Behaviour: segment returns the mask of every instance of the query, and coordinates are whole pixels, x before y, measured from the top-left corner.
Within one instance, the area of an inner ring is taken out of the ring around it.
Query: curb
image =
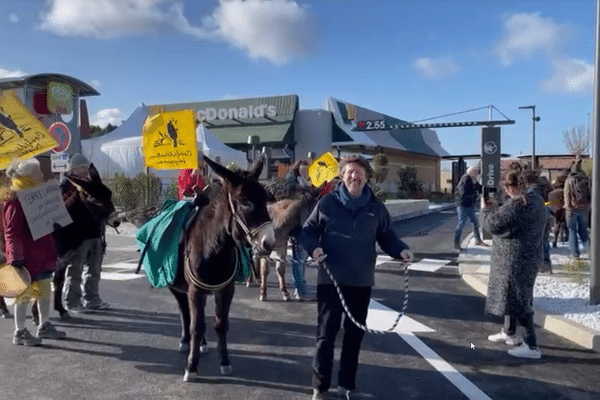
[[[432,209],[428,208],[428,209],[418,211],[411,213],[395,216],[391,218],[392,222],[396,222],[416,217],[436,212],[448,210],[456,207],[455,203],[449,203],[449,204],[436,208]]]
[[[535,306],[533,306],[535,324],[546,330],[575,343],[583,347],[600,353],[600,332],[596,331],[574,321],[568,319],[561,316],[555,315],[548,311]],[[465,262],[459,263],[459,270],[462,280],[482,295],[487,296],[487,281],[484,276],[488,274],[473,272],[462,272],[468,269]],[[466,245],[472,237],[470,233],[462,243]],[[485,264],[489,264],[488,260]]]

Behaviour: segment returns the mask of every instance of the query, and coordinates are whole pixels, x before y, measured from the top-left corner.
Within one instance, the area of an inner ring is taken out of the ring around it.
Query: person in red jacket
[[[195,193],[202,191],[205,185],[205,183],[202,171],[203,171],[203,163],[199,160],[197,168],[191,169],[180,169],[178,173],[177,183],[178,185],[178,199],[181,200],[185,197],[193,197]]]
[[[41,345],[42,338],[53,339],[60,339],[66,336],[65,332],[59,331],[49,322],[51,295],[51,283],[52,273],[56,269],[58,255],[53,237],[49,234],[37,239],[33,240],[23,209],[17,197],[17,191],[35,187],[43,181],[43,177],[39,163],[35,158],[15,163],[7,168],[6,174],[11,180],[11,186],[2,188],[0,199],[3,236],[7,263],[19,268],[25,268],[30,274],[32,283],[24,293],[14,299],[15,309],[15,332],[13,338],[13,344],[30,346]],[[30,302],[34,299],[38,301],[39,323],[36,336],[31,335],[25,326],[27,309]]]

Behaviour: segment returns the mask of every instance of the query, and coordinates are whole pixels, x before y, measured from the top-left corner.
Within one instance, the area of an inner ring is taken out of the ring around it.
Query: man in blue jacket
[[[339,165],[342,182],[329,194],[322,198],[306,221],[299,236],[300,243],[317,262],[324,261],[338,283],[350,311],[359,323],[365,325],[375,274],[376,242],[389,256],[411,262],[414,256],[406,244],[399,239],[393,230],[390,215],[383,203],[375,197],[367,183],[372,173],[369,163],[359,155],[343,158]],[[333,283],[323,269],[319,269],[317,287],[318,318],[316,351],[313,362],[313,400],[324,399],[330,387],[333,363],[335,339],[340,328],[343,308]],[[344,318],[344,334],[338,378],[338,391],[348,399],[354,398],[356,387],[355,380],[358,364],[360,347],[364,332],[349,319]]]

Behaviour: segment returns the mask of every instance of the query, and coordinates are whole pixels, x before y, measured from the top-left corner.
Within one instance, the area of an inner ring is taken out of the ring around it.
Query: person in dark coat
[[[473,224],[473,231],[476,242],[476,245],[486,246],[486,243],[482,240],[479,228],[479,224],[476,213],[477,198],[483,187],[476,181],[479,174],[479,169],[473,165],[467,169],[467,173],[462,176],[456,188],[457,202],[458,223],[455,230],[454,241],[454,246],[456,250],[461,250],[460,241],[463,229],[468,220]]]
[[[390,215],[385,206],[366,184],[372,173],[371,167],[365,159],[359,156],[350,156],[341,160],[339,168],[342,181],[333,191],[321,199],[304,224],[298,239],[300,243],[317,262],[324,262],[338,283],[351,313],[359,323],[365,325],[375,274],[375,264],[377,256],[375,245],[376,241],[383,251],[392,257],[411,263],[413,255],[406,244],[397,237],[393,229]],[[317,307],[318,313],[316,350],[313,362],[313,400],[324,399],[331,383],[335,340],[341,325],[343,307],[335,287],[322,267],[318,272],[317,289]],[[353,398],[356,387],[355,379],[358,366],[360,347],[364,332],[349,319],[344,318],[344,333],[338,377],[338,391],[348,399]]]
[[[504,316],[504,326],[501,332],[487,337],[491,341],[515,345],[519,344],[520,339],[517,333],[517,323],[524,328],[524,342],[519,346],[511,349],[507,352],[512,356],[539,359],[542,352],[538,349],[534,326],[532,305],[534,283],[540,267],[543,262],[543,234],[546,223],[547,216],[542,197],[535,191],[526,191],[523,176],[517,170],[509,170],[502,176],[502,184],[510,198],[499,208],[494,199],[482,199],[481,204],[483,217],[482,221],[483,227],[493,235],[491,263],[485,309],[485,313],[497,316]]]

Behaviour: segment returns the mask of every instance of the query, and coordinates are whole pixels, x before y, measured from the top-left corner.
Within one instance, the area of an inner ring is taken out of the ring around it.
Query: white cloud
[[[594,82],[594,66],[582,60],[572,59],[564,59],[560,58],[552,62],[552,76],[547,80],[542,83],[542,88],[547,91],[556,92],[581,93],[587,93],[592,91]]]
[[[313,41],[314,29],[314,20],[307,7],[298,5],[295,1],[285,0],[252,0],[248,1],[236,0],[221,0],[219,5],[207,23],[217,27],[218,32],[228,42],[247,51],[252,58],[265,58],[276,64],[283,64],[294,58],[301,57],[309,52]]]
[[[460,68],[459,66],[452,57],[447,57],[435,59],[427,57],[423,57],[413,61],[413,66],[419,70],[425,77],[432,78],[439,78],[454,75],[460,72]]]
[[[16,14],[12,13],[8,16],[9,22],[13,23],[17,23],[19,22],[19,18]]]
[[[99,126],[103,128],[107,126],[109,123],[113,125],[117,126],[121,125],[123,119],[122,114],[120,110],[116,108],[109,109],[104,109],[97,112],[90,122],[91,125]]]
[[[307,6],[301,6],[294,0],[221,0],[210,16],[204,18],[199,26],[192,25],[184,14],[183,2],[178,0],[102,0],[83,2],[79,0],[48,0],[48,7],[42,16],[41,29],[65,36],[76,36],[105,39],[168,30],[175,30],[202,40],[222,40],[244,50],[253,58],[264,58],[275,64],[280,65],[307,54],[312,45],[314,32],[314,18]]]
[[[26,75],[24,72],[18,70],[14,71],[8,70],[1,68],[0,69],[0,78],[13,78],[20,77]]]
[[[503,36],[497,46],[496,50],[504,65],[509,65],[519,58],[529,58],[536,54],[542,54],[554,57],[559,54],[565,44],[572,35],[572,30],[568,25],[556,23],[552,18],[546,18],[542,17],[540,12],[534,13],[518,13],[509,15],[504,21]]]

